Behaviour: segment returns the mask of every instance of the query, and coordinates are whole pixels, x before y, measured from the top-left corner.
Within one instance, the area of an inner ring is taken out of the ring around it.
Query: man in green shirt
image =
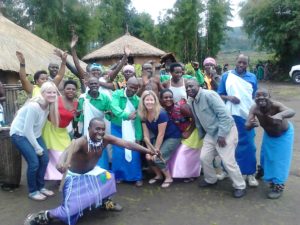
[[[88,127],[89,123],[93,118],[98,117],[102,119],[106,118],[106,119],[110,120],[110,98],[105,94],[98,91],[100,85],[98,78],[94,77],[89,77],[88,84],[89,90],[87,93],[80,95],[77,111],[81,113],[75,120],[79,122],[78,125],[78,129],[80,134],[87,135],[88,131]],[[108,155],[105,149],[102,155],[98,164],[101,168],[105,169],[109,169]]]
[[[111,105],[112,116],[111,125],[111,133],[115,136],[123,139],[129,141],[134,141],[138,142],[142,140],[142,128],[140,119],[137,113],[137,109],[139,104],[139,98],[136,94],[139,87],[139,83],[136,77],[131,77],[127,82],[127,86],[125,89],[121,89],[117,90],[113,93]],[[114,173],[117,181],[124,181],[135,182],[136,186],[142,186],[142,177],[141,162],[140,153],[132,151],[128,149],[114,145],[113,144],[112,161],[112,170]]]

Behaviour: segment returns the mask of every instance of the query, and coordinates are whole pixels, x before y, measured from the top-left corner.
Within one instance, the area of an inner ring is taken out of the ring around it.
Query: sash
[[[100,86],[98,90],[99,90],[99,93],[103,93],[107,95],[111,100],[112,96],[112,91],[108,89],[101,86]],[[99,81],[107,83],[106,79],[104,77],[100,77],[99,80]]]
[[[103,112],[99,110],[91,104],[89,99],[86,98],[86,95],[84,98],[83,109],[84,119],[83,134],[86,135],[87,135],[89,123],[93,118],[98,117],[102,119],[104,119],[104,114]]]
[[[134,121],[132,120],[122,120],[122,139],[133,142],[135,141],[135,136]],[[124,95],[127,99],[126,106],[124,110],[124,112],[131,113],[135,111],[136,109],[126,95],[126,88],[124,91]],[[131,162],[132,160],[132,154],[131,150],[125,148],[125,158],[127,162]]]
[[[233,96],[237,97],[240,101],[240,103],[238,104],[233,104],[232,102],[228,101],[226,103],[226,107],[232,115],[240,116],[241,117],[245,119],[247,119],[249,112],[249,110],[254,103],[252,96],[253,89],[251,84],[238,76],[230,72],[229,73],[226,82],[226,91],[228,96]]]

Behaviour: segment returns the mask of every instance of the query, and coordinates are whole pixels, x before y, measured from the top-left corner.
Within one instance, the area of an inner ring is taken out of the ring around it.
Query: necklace
[[[89,135],[87,135],[88,147],[88,152],[98,152],[102,150],[103,148],[103,139],[100,139],[102,140],[96,142],[92,141],[89,137]]]

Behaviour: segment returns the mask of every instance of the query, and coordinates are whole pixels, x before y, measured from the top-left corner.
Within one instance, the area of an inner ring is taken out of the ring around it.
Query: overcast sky
[[[145,12],[149,13],[152,17],[152,18],[157,24],[157,20],[160,11],[163,15],[165,9],[169,9],[172,8],[176,0],[131,0],[133,8],[134,6],[138,12]],[[233,17],[234,15],[233,20],[228,22],[228,26],[234,27],[241,26],[242,26],[242,22],[238,15],[238,5],[241,0],[231,0],[231,6],[233,9],[233,13],[232,11]]]

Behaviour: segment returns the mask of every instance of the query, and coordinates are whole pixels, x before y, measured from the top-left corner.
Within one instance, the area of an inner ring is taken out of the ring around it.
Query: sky
[[[150,14],[153,20],[157,23],[157,19],[159,15],[159,12],[163,12],[161,13],[164,14],[164,10],[172,8],[176,0],[131,0],[133,8],[134,7],[139,12],[145,12]],[[238,15],[238,5],[241,0],[231,0],[231,6],[233,9],[232,13],[233,15],[233,19],[227,23],[228,26],[235,27],[242,26],[242,22],[239,16]]]

